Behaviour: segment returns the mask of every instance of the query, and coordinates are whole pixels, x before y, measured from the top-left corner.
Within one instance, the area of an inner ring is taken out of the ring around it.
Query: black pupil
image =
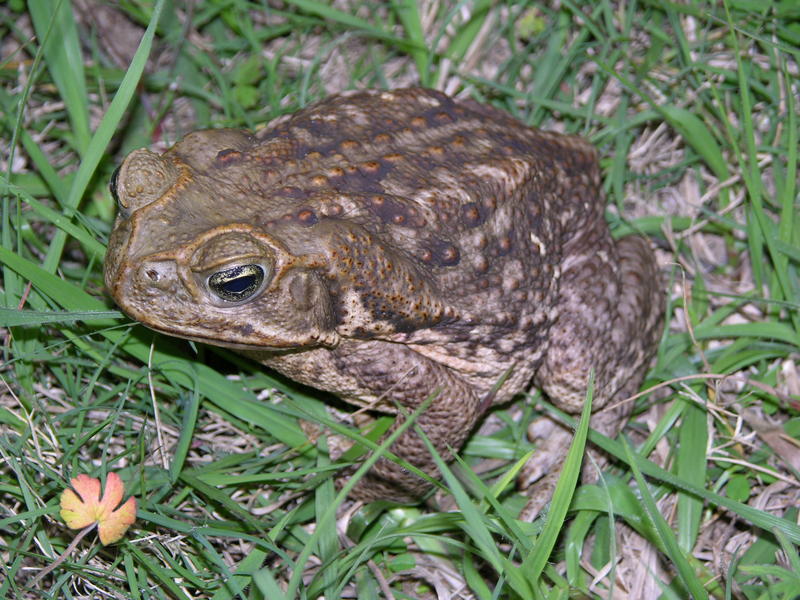
[[[258,291],[264,278],[264,269],[259,265],[253,264],[234,267],[216,272],[209,277],[208,284],[211,291],[223,300],[234,302],[245,300]]]
[[[223,283],[222,287],[228,292],[238,294],[246,290],[254,284],[256,280],[255,275],[244,275],[246,276],[241,276]]]

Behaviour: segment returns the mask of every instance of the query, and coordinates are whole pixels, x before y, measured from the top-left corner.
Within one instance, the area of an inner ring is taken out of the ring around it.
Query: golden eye
[[[246,264],[225,269],[212,274],[208,279],[208,286],[211,291],[220,298],[229,302],[240,302],[253,296],[260,289],[265,276],[264,268],[256,264]]]

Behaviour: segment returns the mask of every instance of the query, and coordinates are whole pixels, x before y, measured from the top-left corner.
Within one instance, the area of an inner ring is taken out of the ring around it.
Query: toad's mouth
[[[149,326],[150,329],[169,336],[182,339],[193,342],[239,351],[281,352],[295,348],[296,346],[288,343],[284,346],[233,342],[224,341],[214,337],[199,335],[191,335],[172,331],[151,326]]]
[[[166,312],[158,313],[157,308],[144,311],[128,305],[118,299],[118,303],[126,314],[133,320],[149,329],[168,336],[238,351],[282,352],[323,347],[333,348],[339,344],[341,338],[337,332],[324,330],[311,331],[310,328],[300,332],[280,322],[273,323],[256,319],[252,314],[248,317],[228,318],[224,315],[189,316]]]
[[[239,351],[284,352],[288,350],[327,345],[324,340],[314,343],[302,343],[281,339],[277,336],[266,336],[263,331],[258,331],[248,324],[237,325],[229,324],[225,327],[224,334],[213,331],[205,331],[200,328],[187,327],[180,329],[155,323],[151,321],[145,325],[149,329],[168,336],[213,346]],[[141,317],[127,312],[129,316],[142,325]]]

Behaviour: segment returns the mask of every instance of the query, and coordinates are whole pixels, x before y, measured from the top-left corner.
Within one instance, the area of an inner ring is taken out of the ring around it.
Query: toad
[[[340,94],[274,121],[258,132],[224,129],[192,132],[162,155],[143,149],[132,151],[116,172],[110,186],[119,207],[105,262],[105,284],[116,302],[133,319],[166,334],[235,349],[298,382],[333,393],[350,404],[399,415],[394,426],[428,399],[430,403],[415,422],[444,457],[461,448],[487,405],[504,402],[534,383],[565,412],[581,412],[590,371],[595,373],[594,411],[637,391],[655,349],[662,326],[663,292],[654,255],[645,239],[633,235],[614,241],[604,218],[604,201],[596,151],[585,139],[531,128],[496,108],[423,88]],[[359,499],[417,500],[430,487],[425,481],[389,459],[381,458],[352,494]],[[391,451],[428,474],[438,473],[427,447],[411,427],[391,447]],[[592,425],[612,433],[624,420],[627,408],[594,414]]]

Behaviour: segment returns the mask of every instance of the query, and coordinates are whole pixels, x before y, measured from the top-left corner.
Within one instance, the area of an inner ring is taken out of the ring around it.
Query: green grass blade
[[[292,575],[286,587],[286,596],[290,598],[298,597],[304,569],[312,553],[317,547],[319,538],[335,517],[338,508],[358,482],[389,448],[414,422],[416,418],[430,406],[433,395],[425,401],[412,413],[406,419],[396,430],[392,432],[368,458],[362,463],[351,477],[342,487],[335,500],[318,519],[314,532],[296,559]]]
[[[686,399],[683,414],[683,418],[679,433],[679,444],[677,452],[677,475],[683,479],[699,487],[703,486],[706,480],[707,463],[706,458],[708,434],[707,415],[705,409]],[[678,543],[683,552],[690,553],[696,542],[703,508],[703,501],[693,494],[680,493],[678,497]]]
[[[550,557],[566,518],[580,473],[589,427],[594,386],[594,374],[590,376],[582,413],[574,437],[567,454],[562,472],[557,483],[543,529],[536,541],[534,550],[526,556],[520,569],[532,581],[538,581]]]
[[[255,580],[255,576],[262,571],[261,567],[269,554],[259,549],[254,549],[249,551],[245,557],[236,565],[236,569],[230,581],[226,581],[223,588],[218,591],[212,596],[212,600],[231,600],[235,597],[246,598],[242,593],[235,592],[234,590],[243,590]],[[281,596],[273,595],[266,597],[279,599]]]
[[[421,429],[417,427],[417,432],[431,454],[442,476],[447,488],[452,494],[464,518],[462,528],[479,551],[480,557],[491,565],[497,573],[504,574],[507,578],[511,587],[520,598],[534,598],[531,586],[532,579],[524,569],[513,566],[509,560],[501,555],[486,521],[486,516],[471,499],[460,482]]]
[[[182,419],[180,431],[180,436],[172,454],[169,472],[170,474],[170,481],[174,483],[178,480],[182,471],[192,442],[200,406],[200,395],[195,389],[184,404],[182,414]]]
[[[319,530],[317,555],[325,566],[334,561],[339,550],[339,544],[335,520],[330,519],[323,522],[322,518],[328,508],[336,502],[336,494],[333,478],[329,477],[323,481],[321,485],[317,486],[314,495],[315,510],[317,517],[318,528],[324,524],[324,529]],[[336,569],[322,567],[320,575],[322,579],[321,583],[325,597],[338,597],[335,588],[337,582]],[[331,463],[325,437],[321,437],[318,443],[321,447],[317,455],[317,467],[321,470],[329,468]]]
[[[715,325],[710,322],[704,322],[697,326],[694,332],[696,339],[706,339],[741,338],[746,337],[767,340],[776,340],[800,347],[800,335],[791,327],[783,323],[771,321],[760,322],[726,325]]]
[[[107,321],[111,319],[119,319],[123,317],[122,313],[118,311],[65,311],[61,312],[53,311],[43,311],[21,310],[0,308],[0,327],[33,326],[51,323],[68,323],[78,321],[90,322],[97,321]]]
[[[425,33],[422,26],[418,4],[416,0],[392,0],[391,4],[401,23],[408,39],[411,43],[411,55],[414,59],[421,84],[427,86],[430,80],[429,69],[430,58],[425,37]]]
[[[135,557],[140,569],[145,568],[162,587],[166,591],[168,591],[172,598],[180,600],[192,600],[175,582],[176,576],[172,570],[159,564],[142,551],[134,544],[126,543],[126,549]]]
[[[264,599],[275,600],[289,600],[290,597],[285,594],[284,590],[272,574],[269,569],[265,567],[254,574],[253,581],[262,593]]]
[[[700,157],[705,161],[720,180],[724,181],[730,176],[727,164],[720,146],[701,119],[693,113],[686,109],[672,105],[659,107],[659,110],[670,124],[680,133],[682,138],[693,147]]]
[[[135,563],[133,559],[133,555],[129,553],[125,553],[123,557],[123,563],[125,570],[127,585],[127,590],[132,600],[141,600],[141,595],[139,591],[139,584],[137,570]]]
[[[623,444],[625,452],[638,486],[641,500],[650,521],[656,531],[668,557],[677,570],[680,578],[686,589],[694,600],[701,600],[709,597],[702,584],[697,578],[691,566],[684,555],[670,527],[660,513],[646,483],[629,444]]]
[[[68,217],[78,205],[98,165],[105,154],[106,149],[134,94],[143,72],[153,41],[155,31],[166,0],[158,0],[154,7],[151,20],[119,88],[90,141],[69,191],[64,209],[65,213]],[[43,268],[49,272],[54,273],[61,258],[67,235],[63,230],[59,230],[54,236],[43,263]]]
[[[307,13],[314,14],[345,27],[360,30],[378,38],[388,38],[390,37],[383,29],[368,21],[344,11],[338,9],[328,3],[311,0],[287,0],[287,3],[294,5]]]
[[[80,225],[73,223],[71,219],[78,214],[73,211],[65,211],[61,213],[46,205],[18,187],[7,183],[4,178],[0,177],[0,191],[8,191],[23,200],[36,214],[79,242],[86,251],[101,260],[105,253],[105,246],[95,238],[94,234]]]
[[[741,518],[769,532],[774,527],[778,529],[794,543],[800,544],[800,526],[791,521],[752,507],[697,486],[678,477],[646,459],[634,454],[635,465],[648,477],[653,477],[676,488],[693,494],[712,504],[725,508],[733,512]],[[628,454],[622,444],[590,430],[589,435],[589,440],[614,457],[627,462]],[[557,416],[559,420],[571,426],[576,426],[574,419],[552,406],[548,406],[548,410]]]
[[[46,184],[49,192],[53,194],[59,204],[65,204],[67,195],[64,181],[50,163],[48,158],[36,142],[27,131],[21,130],[19,134],[19,139],[28,155],[35,166],[37,173]],[[14,98],[6,94],[4,90],[0,90],[0,119],[4,114],[8,117],[14,113]],[[1,180],[4,189],[28,200],[28,196],[22,192],[15,191],[14,186],[3,176]],[[7,127],[11,130],[15,125],[9,117]],[[3,232],[5,238],[7,232]]]
[[[738,35],[731,16],[729,2],[724,2],[726,16],[730,25],[729,36],[737,63],[737,76],[742,108],[743,137],[746,151],[744,157],[739,156],[750,202],[751,215],[760,231],[760,237],[774,266],[774,272],[781,290],[776,290],[776,298],[795,299],[797,286],[790,280],[787,257],[776,248],[776,241],[790,242],[790,229],[796,217],[796,212],[787,211],[787,199],[782,204],[782,216],[787,219],[776,228],[766,211],[763,197],[764,193],[759,162],[759,154],[756,147],[757,132],[753,120],[753,104],[749,82],[752,77],[753,66],[743,60]],[[794,146],[787,145],[789,166],[796,171],[797,143],[797,116],[790,113],[787,117],[789,128],[788,139]],[[795,310],[792,319],[797,338],[800,342],[800,315]],[[787,186],[790,190],[794,190],[796,183]],[[751,251],[761,252],[752,248],[754,242],[751,240]],[[791,106],[795,99],[791,99],[786,101]],[[752,239],[758,240],[759,236],[754,235]]]
[[[80,41],[70,1],[64,0],[29,0],[28,6],[33,23],[39,39],[44,41],[43,51],[46,64],[69,114],[75,148],[82,157],[88,148],[90,133],[88,100]]]
[[[481,30],[486,20],[489,15],[489,11],[492,5],[492,0],[476,0],[471,7],[471,17],[469,21],[458,29],[452,39],[446,51],[447,56],[457,64],[463,59],[467,52],[473,45],[478,34]]]

